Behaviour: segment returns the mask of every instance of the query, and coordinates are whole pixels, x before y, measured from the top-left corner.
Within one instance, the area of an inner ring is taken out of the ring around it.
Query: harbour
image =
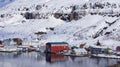
[[[88,57],[75,57],[56,55],[52,54],[54,55],[46,55],[43,53],[36,52],[32,52],[28,53],[27,52],[23,53],[0,53],[0,66],[5,67],[9,66],[10,67],[34,67],[32,66],[38,67],[42,67],[40,66],[45,67],[57,67],[55,66],[60,67],[74,67],[72,66],[79,67],[114,67],[114,65],[118,65],[115,67],[119,67],[120,63],[119,62],[120,60],[118,59],[112,59],[100,58],[96,58],[90,57],[92,58]]]

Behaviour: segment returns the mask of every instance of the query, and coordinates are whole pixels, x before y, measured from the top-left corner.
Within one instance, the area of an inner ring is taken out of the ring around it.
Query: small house
[[[54,53],[59,52],[65,51],[68,52],[69,48],[69,46],[67,42],[50,42],[46,43],[46,52]]]
[[[13,45],[11,46],[15,45],[14,46],[18,45],[22,45],[22,41],[23,43],[22,39],[18,38],[11,38],[3,40],[2,44],[6,46],[8,46]]]
[[[72,49],[71,54],[73,54],[77,56],[83,56],[87,55],[87,51],[83,48],[78,48],[76,49]]]
[[[91,54],[99,54],[103,53],[104,49],[95,47],[90,47],[90,50]]]
[[[2,46],[4,47],[0,49],[1,52],[14,52],[18,51],[16,46]]]

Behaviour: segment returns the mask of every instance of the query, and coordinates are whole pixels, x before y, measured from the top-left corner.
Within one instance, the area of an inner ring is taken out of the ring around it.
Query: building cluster
[[[54,54],[58,54],[72,56],[94,56],[105,55],[103,56],[109,55],[109,57],[114,55],[115,56],[118,58],[120,58],[119,55],[120,57],[120,46],[117,46],[116,49],[111,48],[104,46],[102,46],[99,42],[99,40],[96,44],[98,45],[92,45],[88,47],[86,47],[86,44],[81,44],[78,46],[71,46],[66,42],[49,42],[40,44],[39,42],[32,43],[32,42],[27,44],[23,44],[21,39],[17,38],[12,38],[14,39],[9,39],[1,41],[0,42],[0,52],[16,52],[23,51],[21,52],[32,51],[43,52],[49,54],[49,53],[52,54],[50,53]]]

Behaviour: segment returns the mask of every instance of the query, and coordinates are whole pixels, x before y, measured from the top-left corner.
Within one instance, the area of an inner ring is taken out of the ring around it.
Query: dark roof
[[[49,42],[46,44],[69,44],[66,42]]]

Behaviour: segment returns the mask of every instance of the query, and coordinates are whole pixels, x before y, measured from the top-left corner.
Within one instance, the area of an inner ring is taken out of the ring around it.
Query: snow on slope
[[[21,11],[18,11],[18,8],[22,10],[25,8],[23,7],[26,7],[30,9],[30,11],[37,11],[35,9],[36,5],[40,5],[45,6],[40,10],[38,11],[42,13],[43,11],[43,13],[48,12],[55,12],[60,10],[61,9],[63,8],[61,7],[68,7],[74,5],[78,5],[83,4],[87,1],[83,0],[16,0],[12,3],[7,5],[1,9],[0,8],[0,12],[3,11],[2,14],[3,12],[6,13],[10,12],[13,13],[18,13]],[[65,12],[65,9],[64,10]]]
[[[15,0],[0,0],[0,7],[1,7],[10,3],[14,1]]]
[[[106,2],[113,3],[120,3],[120,1],[118,0],[102,0],[102,2]]]
[[[119,22],[120,22],[119,18],[115,17],[113,18],[109,17],[105,17],[97,15],[87,15],[81,19],[77,21],[72,21],[69,23],[67,23],[59,19],[57,19],[51,16],[50,15],[48,19],[43,19],[27,20],[19,14],[21,13],[28,12],[23,10],[25,6],[26,7],[30,9],[29,12],[37,12],[44,13],[53,12],[51,13],[59,12],[63,11],[68,13],[71,12],[71,9],[67,11],[63,8],[61,7],[68,7],[72,5],[77,5],[84,4],[87,0],[83,1],[85,0],[15,0],[14,2],[5,6],[0,9],[0,14],[7,14],[9,13],[13,15],[4,19],[0,19],[0,26],[2,26],[5,28],[0,28],[0,39],[3,39],[16,37],[23,38],[34,39],[35,37],[34,33],[40,31],[44,31],[48,33],[46,35],[42,35],[42,37],[40,38],[42,42],[57,41],[65,41],[71,44],[78,44],[82,43],[93,44],[98,40],[102,41],[102,43],[107,45],[110,43],[106,43],[110,41],[112,42],[111,45],[120,43],[118,37],[119,36],[120,36],[119,32],[120,32],[120,26]],[[35,10],[36,5],[42,5],[45,4],[45,5],[46,6],[39,10]],[[56,29],[53,31],[49,31],[45,29],[49,27],[53,27]],[[106,32],[111,32],[110,36],[105,35]],[[114,22],[117,18],[118,19],[115,23],[110,26],[109,25],[109,24]],[[108,0],[108,1],[112,2],[116,2],[119,0],[112,1],[114,0]],[[102,0],[103,3],[106,0]],[[20,10],[20,11],[18,10],[19,8]],[[97,36],[96,37],[96,38],[93,37]],[[23,21],[24,19],[24,23]],[[109,23],[106,23],[107,22]],[[111,39],[112,38],[114,39]],[[116,43],[113,43],[114,42]]]
[[[23,38],[32,37],[29,35],[33,35],[35,32],[42,31],[47,31],[46,28],[49,27],[54,27],[58,26],[62,24],[64,24],[64,22],[62,20],[56,19],[53,17],[52,17],[47,20],[31,20],[27,21],[24,23],[17,25],[12,24],[7,26],[4,28],[0,29],[0,33],[1,31],[0,35],[3,35],[1,36],[0,37],[2,39],[11,38],[16,37]],[[16,23],[14,21],[14,20],[10,22]]]
[[[63,0],[15,0],[15,1],[9,4],[4,6],[5,7],[0,8],[0,14],[6,14],[5,17],[6,18],[0,18],[0,26],[4,28],[0,28],[0,36],[1,34],[0,38],[3,39],[14,37],[18,37],[22,38],[27,37],[32,37],[29,35],[33,34],[32,35],[36,32],[41,31],[46,31],[46,29],[44,28],[49,27],[53,27],[63,24],[61,23],[66,23],[58,19],[56,19],[50,16],[50,18],[45,20],[41,19],[43,20],[27,20],[19,14],[26,12],[27,11],[23,10],[25,7],[30,9],[29,12],[37,12],[37,11],[36,9],[35,11],[36,5],[39,5],[46,6],[44,7],[40,10],[38,12],[45,13],[49,12],[60,11],[58,10],[62,8],[60,7],[68,7],[72,5],[81,4],[85,3],[87,1],[81,0],[65,0],[67,1]],[[20,11],[18,10],[19,8],[20,10]],[[63,10],[65,10],[64,8]]]
[[[115,33],[117,32],[113,31],[114,29],[119,30],[120,30],[120,23],[119,25],[120,20],[120,19],[118,18],[104,17],[98,15],[94,16],[89,15],[87,16],[86,16],[80,20],[76,21],[72,21],[71,23],[67,23],[57,27],[55,29],[53,32],[50,32],[46,35],[42,37],[46,38],[42,41],[48,41],[46,42],[53,41],[51,42],[58,41],[65,41],[71,44],[71,45],[75,44],[74,45],[76,44],[85,43],[89,45],[95,44],[99,39],[100,41],[103,45],[106,45],[110,47],[114,47],[111,45],[115,44],[113,45],[116,46],[118,45],[119,42],[120,44],[119,40],[118,35],[113,35],[119,33],[120,32]],[[106,22],[107,20],[110,24],[111,23],[115,20],[118,19],[119,19],[118,21],[115,21],[117,22],[112,25],[110,27]],[[94,39],[93,36],[97,35],[95,34],[99,34],[100,38],[99,36],[98,38]],[[111,32],[110,36],[105,35],[106,32]],[[110,45],[109,41],[113,42]],[[112,37],[113,36],[113,39],[111,39]],[[107,27],[106,29],[104,28]]]
[[[115,3],[120,3],[120,1],[118,0],[88,0],[92,3],[93,1],[93,3],[98,2],[102,2],[105,3],[103,2]]]
[[[74,36],[77,36],[75,35],[79,36],[80,36],[80,37],[80,41],[82,38],[81,37],[86,36],[86,37],[89,36],[85,34],[93,35],[89,32],[91,32],[96,33],[94,32],[93,32],[95,28],[94,28],[90,30],[90,26],[91,27],[96,25],[101,22],[98,21],[104,20],[104,18],[100,16],[93,16],[89,15],[85,17],[78,21],[72,21],[72,23],[67,23],[56,28],[56,29],[53,34],[54,35],[49,34],[51,35],[47,34],[49,35],[47,36],[50,41],[52,40],[55,41],[58,39],[59,42],[59,40],[64,41],[71,40],[72,39],[73,41]],[[84,34],[81,36],[77,34],[79,34]],[[62,38],[57,38],[60,36]],[[87,30],[89,31],[85,31],[85,29]],[[95,19],[97,20],[94,20]],[[89,29],[86,29],[87,28]],[[53,38],[54,37],[56,38]]]

